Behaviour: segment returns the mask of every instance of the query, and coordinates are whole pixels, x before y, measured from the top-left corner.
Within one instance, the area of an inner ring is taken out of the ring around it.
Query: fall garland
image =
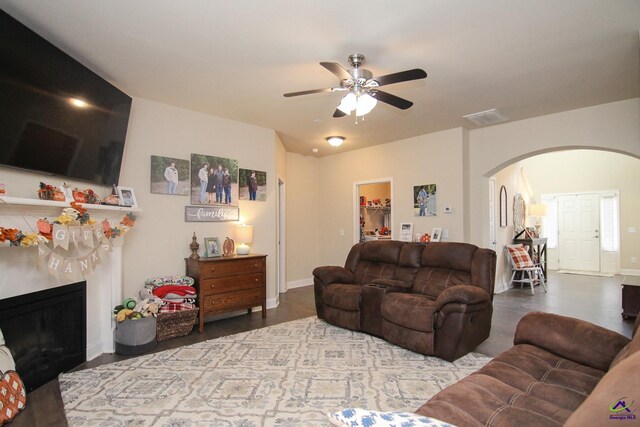
[[[39,219],[36,224],[38,229],[38,233],[30,233],[14,228],[6,228],[0,227],[0,243],[8,241],[11,246],[16,246],[27,247],[36,246],[41,243],[47,243],[53,239],[52,233],[54,224],[70,226],[79,225],[95,225],[96,223],[81,205],[75,202],[71,202],[71,207],[63,209],[62,213],[51,222],[46,219]],[[135,220],[135,215],[129,213],[122,218],[118,225],[112,227],[106,218],[102,223],[102,226],[105,237],[112,238],[123,236],[134,226]]]

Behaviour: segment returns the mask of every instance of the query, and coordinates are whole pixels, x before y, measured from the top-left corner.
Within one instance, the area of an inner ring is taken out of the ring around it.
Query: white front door
[[[559,268],[568,270],[600,272],[599,194],[577,194],[575,195],[563,195],[558,197],[558,246]]]

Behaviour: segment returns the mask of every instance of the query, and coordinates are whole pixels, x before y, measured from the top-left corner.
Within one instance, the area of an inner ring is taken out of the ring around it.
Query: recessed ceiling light
[[[69,101],[71,104],[72,105],[78,108],[86,108],[90,105],[87,102],[81,99],[77,98],[70,98]]]
[[[314,153],[318,153],[319,151],[319,149],[317,148],[312,148],[312,152]]]

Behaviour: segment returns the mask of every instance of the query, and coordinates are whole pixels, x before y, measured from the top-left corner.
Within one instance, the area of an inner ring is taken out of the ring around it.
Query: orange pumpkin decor
[[[37,222],[37,227],[40,234],[49,240],[52,240],[52,225],[45,219],[39,219]]]
[[[112,229],[108,220],[105,219],[102,223],[104,233],[107,238],[110,238],[112,234]]]
[[[232,256],[234,252],[235,248],[235,244],[233,240],[228,237],[227,236],[223,244],[223,255],[226,256]]]
[[[430,242],[431,238],[431,236],[427,233],[426,233],[422,235],[420,239],[420,242],[425,243]]]
[[[66,201],[66,197],[65,197],[64,193],[56,188],[53,192],[53,200],[56,201],[62,201],[62,202]]]
[[[72,194],[74,201],[78,203],[86,203],[87,201],[85,194],[81,191],[76,188],[74,190],[73,188]]]

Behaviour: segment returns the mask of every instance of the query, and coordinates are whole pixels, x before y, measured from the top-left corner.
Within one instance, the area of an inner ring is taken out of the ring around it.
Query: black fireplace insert
[[[86,361],[86,281],[72,284],[0,300],[0,329],[16,363],[16,370],[20,375],[28,392],[56,378],[60,373],[68,371]]]

